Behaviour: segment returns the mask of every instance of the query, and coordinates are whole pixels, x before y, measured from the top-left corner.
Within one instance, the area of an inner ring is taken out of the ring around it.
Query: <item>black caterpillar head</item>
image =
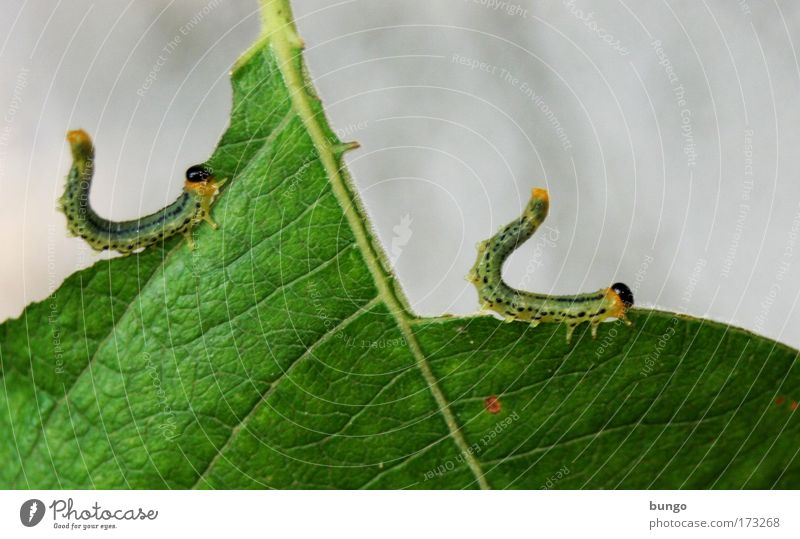
[[[611,286],[611,288],[619,297],[621,301],[622,301],[626,308],[630,308],[634,303],[634,298],[632,292],[628,286],[623,283],[616,283]]]
[[[197,183],[206,181],[211,178],[211,174],[210,170],[201,164],[197,164],[199,165],[194,165],[188,168],[186,172],[186,181],[193,183]]]

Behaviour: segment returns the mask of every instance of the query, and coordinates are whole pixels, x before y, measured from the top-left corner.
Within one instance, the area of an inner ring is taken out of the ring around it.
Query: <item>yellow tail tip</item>
[[[537,188],[532,188],[532,198],[541,200],[549,203],[549,195],[547,190],[543,188]]]
[[[90,137],[85,131],[81,129],[72,130],[67,133],[67,141],[71,144],[75,144],[90,143],[91,141]]]

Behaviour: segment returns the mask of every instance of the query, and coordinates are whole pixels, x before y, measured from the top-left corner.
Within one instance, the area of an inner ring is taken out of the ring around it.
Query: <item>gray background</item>
[[[566,293],[595,290],[620,279],[635,288],[637,303],[729,322],[800,347],[800,259],[800,139],[800,71],[796,54],[800,9],[796,2],[748,2],[728,0],[499,2],[495,0],[384,1],[364,0],[337,2],[297,0],[295,10],[313,76],[334,127],[363,146],[348,157],[349,167],[414,308],[421,314],[468,313],[477,309],[476,293],[463,278],[475,258],[474,244],[520,213],[532,186],[546,186],[552,195],[548,226],[513,256],[505,274],[511,283],[533,290]],[[98,170],[91,203],[105,216],[123,220],[154,211],[179,195],[185,166],[206,159],[225,128],[230,107],[229,68],[258,34],[257,2],[248,0],[172,1],[3,1],[0,22],[0,228],[2,236],[0,319],[18,315],[27,303],[45,298],[66,276],[102,257],[66,233],[64,217],[54,210],[70,162],[64,132],[81,126],[92,134],[98,147]]]

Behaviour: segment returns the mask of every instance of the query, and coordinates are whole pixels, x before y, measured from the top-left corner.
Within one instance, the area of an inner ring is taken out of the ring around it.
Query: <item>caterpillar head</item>
[[[194,165],[188,168],[186,172],[186,182],[190,183],[194,183],[205,182],[212,178],[211,171],[202,164],[197,164],[199,165]]]
[[[609,316],[621,319],[626,321],[625,315],[628,310],[633,306],[634,302],[633,294],[629,287],[623,283],[617,282],[607,289],[606,296],[611,305],[609,312]]]
[[[623,283],[619,282],[612,285],[611,288],[618,296],[624,305],[626,310],[633,306],[634,300],[632,292],[628,286]]]
[[[189,167],[186,172],[184,187],[186,190],[195,192],[203,196],[212,197],[218,192],[218,186],[210,169],[202,164],[197,164]]]

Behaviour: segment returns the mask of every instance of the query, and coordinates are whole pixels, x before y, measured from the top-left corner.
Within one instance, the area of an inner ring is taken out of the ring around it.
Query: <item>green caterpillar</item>
[[[191,250],[195,248],[191,233],[193,228],[203,220],[216,229],[218,225],[210,218],[210,207],[224,181],[217,182],[205,165],[195,165],[187,169],[183,193],[175,202],[152,214],[128,221],[112,221],[102,218],[90,207],[89,196],[94,170],[94,147],[88,134],[82,130],[73,130],[66,135],[71,148],[73,163],[67,178],[65,191],[59,201],[60,210],[65,214],[70,233],[85,239],[94,250],[114,250],[124,254],[129,254],[166,239],[178,233],[184,234]]]
[[[547,216],[549,205],[549,195],[545,189],[534,188],[529,203],[520,217],[500,229],[496,235],[478,244],[478,257],[467,278],[476,286],[483,309],[493,310],[505,317],[508,322],[516,320],[528,322],[534,327],[542,323],[565,323],[567,327],[566,339],[569,343],[575,329],[580,323],[588,321],[591,326],[592,337],[596,339],[598,324],[609,318],[621,319],[628,325],[632,324],[626,317],[626,311],[635,303],[630,288],[621,282],[593,293],[560,296],[539,294],[518,290],[505,283],[502,278],[502,266],[509,255],[520,245],[530,238]]]

